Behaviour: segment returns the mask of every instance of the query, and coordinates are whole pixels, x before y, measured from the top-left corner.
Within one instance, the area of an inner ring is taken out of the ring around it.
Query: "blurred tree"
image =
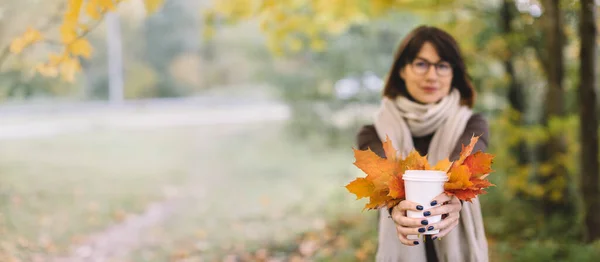
[[[49,19],[48,23],[43,25],[37,29],[32,26],[28,27],[23,34],[13,39],[8,47],[0,55],[0,68],[10,54],[20,54],[29,47],[39,43],[44,43],[60,47],[60,52],[50,52],[47,62],[36,64],[36,71],[45,76],[50,77],[55,77],[59,76],[63,79],[70,82],[74,81],[75,74],[81,70],[80,57],[89,58],[92,52],[92,48],[86,37],[92,30],[98,26],[107,12],[116,10],[117,5],[126,0],[66,0],[65,10],[62,16],[62,23],[59,28],[60,40],[55,40],[50,36],[45,35],[44,32],[53,28],[54,24],[52,23],[55,19]],[[156,11],[161,4],[163,0],[144,0],[145,5],[149,13]],[[82,14],[83,9],[85,13]]]
[[[387,14],[405,10],[409,10],[414,13],[430,13],[434,11],[451,9],[462,2],[453,0],[422,0],[418,1],[408,0],[373,0],[369,1],[359,0],[316,0],[308,1],[246,0],[220,0],[214,2],[213,7],[205,11],[205,36],[209,37],[214,34],[214,25],[235,23],[244,20],[257,18],[261,29],[267,36],[267,45],[276,54],[282,54],[286,52],[297,52],[304,49],[317,50],[325,50],[327,43],[323,40],[329,36],[339,35],[345,32],[353,25],[359,25],[382,17]]]
[[[564,84],[565,65],[564,60],[564,47],[566,43],[564,28],[564,19],[559,0],[545,0],[541,2],[546,13],[541,17],[541,24],[544,42],[543,46],[537,50],[541,53],[537,56],[540,60],[546,76],[547,86],[542,115],[541,124],[550,131],[551,122],[566,116]],[[548,216],[559,213],[571,213],[576,204],[567,187],[571,181],[565,161],[569,161],[566,155],[567,147],[565,135],[561,132],[550,132],[547,140],[542,144],[539,152],[541,165],[538,171],[538,177],[545,189],[542,201],[544,213]]]
[[[145,59],[159,75],[158,83],[147,93],[162,97],[177,96],[185,94],[189,87],[174,77],[170,69],[171,64],[182,56],[196,56],[200,54],[200,29],[198,23],[198,12],[194,0],[166,0],[162,9],[159,12],[145,20],[144,24],[145,50]],[[192,73],[198,74],[201,72],[193,72]]]
[[[106,14],[106,25],[107,29],[106,32],[108,63],[108,72],[109,83],[108,87],[109,93],[109,101],[113,103],[118,103],[122,101],[124,94],[123,90],[124,83],[123,60],[121,25],[119,14],[115,12],[110,12]]]
[[[513,25],[516,10],[514,1],[510,0],[503,0],[500,15],[501,35],[507,43],[505,56],[501,58],[503,61],[506,75],[508,79],[508,100],[512,109],[514,110],[516,114],[515,118],[511,118],[515,126],[520,126],[525,124],[524,116],[526,108],[526,95],[524,91],[523,86],[518,79],[515,70],[514,60],[515,54],[522,50],[522,45],[518,45],[517,41],[513,41],[515,32]],[[520,140],[516,146],[511,150],[517,159],[517,165],[523,166],[529,163],[529,154],[525,141]]]
[[[597,84],[597,60],[596,44],[597,38],[596,11],[595,2],[592,0],[581,0],[580,6],[581,10],[580,17],[580,25],[579,32],[581,40],[580,55],[579,120],[580,124],[581,162],[581,185],[583,197],[585,217],[585,225],[584,234],[586,241],[591,242],[596,240],[600,240],[600,174],[598,128],[598,106],[596,86]]]

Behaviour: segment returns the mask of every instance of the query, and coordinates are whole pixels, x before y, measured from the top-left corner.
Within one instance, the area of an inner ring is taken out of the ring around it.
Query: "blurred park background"
[[[354,137],[359,127],[370,122],[381,96],[382,82],[393,59],[393,51],[408,31],[421,24],[437,25],[453,34],[460,43],[478,93],[476,110],[485,114],[491,126],[490,152],[496,155],[491,181],[497,185],[481,198],[492,261],[597,261],[600,257],[600,207],[598,153],[597,49],[598,1],[550,0],[115,0],[0,0],[0,261],[373,261],[376,247],[376,211],[361,212],[365,201],[357,201],[343,187],[361,173],[353,164]]]

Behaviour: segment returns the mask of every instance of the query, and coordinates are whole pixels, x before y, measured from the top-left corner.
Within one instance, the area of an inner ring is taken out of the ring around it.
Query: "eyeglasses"
[[[443,77],[451,75],[453,71],[451,64],[447,62],[443,61],[434,64],[427,61],[426,60],[417,58],[411,63],[411,67],[414,73],[420,75],[424,75],[428,72],[430,67],[433,65],[435,66],[436,72],[438,76]]]

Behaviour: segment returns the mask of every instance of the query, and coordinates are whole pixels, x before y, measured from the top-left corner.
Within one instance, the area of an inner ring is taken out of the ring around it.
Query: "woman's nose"
[[[437,69],[435,65],[430,65],[426,73],[426,77],[427,79],[431,79],[433,80],[437,79],[438,75],[437,74]]]

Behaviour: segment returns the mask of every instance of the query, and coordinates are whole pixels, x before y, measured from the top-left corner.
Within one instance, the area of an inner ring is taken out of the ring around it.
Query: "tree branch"
[[[58,5],[57,10],[57,12],[49,18],[47,22],[41,27],[40,28],[40,32],[45,32],[49,30],[57,23],[61,21],[62,13],[66,6],[66,2],[62,2]],[[0,72],[1,70],[3,65],[10,53],[10,47],[11,43],[10,42],[5,46],[3,47],[1,52],[0,55]]]

